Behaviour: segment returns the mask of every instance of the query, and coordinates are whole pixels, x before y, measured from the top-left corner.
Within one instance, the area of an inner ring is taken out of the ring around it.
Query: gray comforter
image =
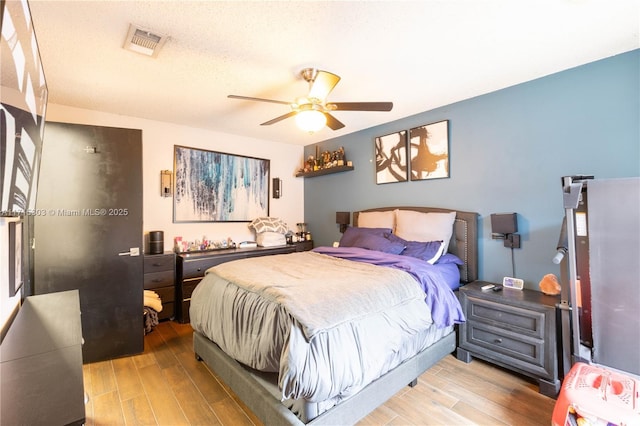
[[[410,274],[400,270],[347,260],[312,252],[303,252],[283,255],[260,257],[229,262],[211,268],[193,292],[190,311],[192,327],[218,344],[228,355],[253,368],[263,371],[279,372],[279,382],[283,400],[303,398],[311,402],[347,397],[429,345],[432,340],[432,319],[425,303],[425,293]]]

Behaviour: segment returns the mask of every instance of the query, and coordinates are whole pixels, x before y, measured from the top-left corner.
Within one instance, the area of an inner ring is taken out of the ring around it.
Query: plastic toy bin
[[[583,363],[576,363],[571,369],[565,378],[552,415],[552,425],[556,426],[627,425],[640,425],[640,410],[639,403],[640,381],[628,376],[598,366],[594,366]]]

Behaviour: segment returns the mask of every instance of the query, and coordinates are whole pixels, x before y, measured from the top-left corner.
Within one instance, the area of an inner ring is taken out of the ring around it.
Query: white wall
[[[245,223],[173,223],[173,197],[160,197],[160,170],[173,170],[173,154],[174,144],[234,154],[245,155],[270,160],[270,178],[279,177],[283,182],[282,195],[280,199],[270,198],[270,216],[279,217],[286,221],[291,230],[296,230],[296,223],[304,221],[304,178],[295,178],[295,172],[303,160],[303,146],[293,145],[241,137],[233,135],[161,122],[52,104],[48,104],[47,121],[115,127],[141,129],[143,136],[143,228],[145,233],[157,230],[164,230],[165,242],[165,250],[172,250],[174,236],[180,236],[189,241],[200,239],[204,236],[212,240],[221,240],[230,237],[236,242],[256,239]],[[47,143],[45,127],[44,143]],[[123,209],[127,206],[111,206]]]

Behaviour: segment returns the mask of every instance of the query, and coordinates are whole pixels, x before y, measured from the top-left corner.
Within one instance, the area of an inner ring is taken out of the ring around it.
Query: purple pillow
[[[357,247],[393,254],[401,254],[405,248],[403,244],[391,241],[383,236],[372,234],[363,234],[356,239],[352,247]]]
[[[373,235],[383,237],[387,234],[391,233],[391,229],[387,228],[372,228],[352,227],[348,227],[343,234],[339,242],[339,246],[344,247],[353,247],[356,240],[364,235]]]
[[[440,264],[453,263],[454,263],[458,265],[464,265],[464,263],[460,258],[455,255],[451,253],[446,253],[439,258],[436,263]]]
[[[400,254],[420,259],[432,264],[439,260],[443,253],[444,247],[443,241],[420,242],[416,241],[407,241],[393,234],[389,233],[386,237],[391,241],[404,245],[407,248]]]

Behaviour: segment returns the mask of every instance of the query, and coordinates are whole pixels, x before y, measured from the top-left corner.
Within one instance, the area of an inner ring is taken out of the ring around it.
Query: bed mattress
[[[442,305],[457,304],[457,300],[446,283],[429,297],[425,293],[425,283],[419,284],[413,274],[402,268],[387,267],[390,259],[385,258],[386,267],[313,252],[290,254],[239,260],[212,267],[193,292],[190,311],[193,329],[217,344],[226,354],[252,369],[266,373],[277,373],[280,400],[291,406],[293,411],[312,417],[360,391],[365,386],[452,332],[459,313],[455,308],[447,316],[439,312],[435,321],[427,302],[430,298]],[[438,287],[428,278],[422,278],[431,285]],[[450,296],[456,301],[442,302]]]

